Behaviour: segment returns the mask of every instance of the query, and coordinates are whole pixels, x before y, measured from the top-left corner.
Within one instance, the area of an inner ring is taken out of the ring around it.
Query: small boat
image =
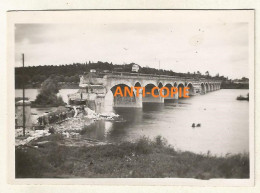
[[[241,95],[239,96],[235,99],[240,100],[245,100],[249,101],[249,95],[247,95],[247,97]]]

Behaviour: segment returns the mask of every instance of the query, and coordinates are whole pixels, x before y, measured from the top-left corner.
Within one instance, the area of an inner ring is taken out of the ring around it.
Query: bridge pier
[[[169,96],[164,98],[164,103],[165,101],[169,102],[173,102],[179,99],[178,93],[174,94],[172,98],[169,94]]]
[[[176,89],[173,89],[173,86],[169,84],[166,84],[165,87],[167,87],[169,91],[169,93],[166,92],[168,91],[165,89],[164,90],[164,94],[165,96],[168,94],[168,96],[166,96],[168,97],[164,97],[164,101],[171,102],[172,102],[177,99],[178,99],[178,91],[175,95],[174,93],[172,97],[171,94],[171,92],[176,92]]]
[[[95,102],[96,107],[96,111],[94,112],[99,113],[100,113],[104,112],[105,102],[105,97],[106,96],[102,95],[103,96],[97,95]]]
[[[136,102],[135,107],[142,108],[143,106],[143,99],[141,94],[137,97],[136,95]]]
[[[136,90],[133,90],[133,96],[123,96],[123,97],[119,95],[115,96],[114,95],[113,106],[116,107],[129,107],[138,108],[142,108],[143,105],[142,104],[143,100],[142,93],[141,91],[137,97],[137,95]]]
[[[164,98],[164,101],[173,101],[178,99],[178,94],[174,94],[172,98],[169,94],[169,96]]]
[[[164,103],[164,99],[166,99],[160,96],[156,97],[156,98],[150,95],[145,95],[147,96],[143,97],[143,101],[141,102],[146,103]]]
[[[140,97],[140,96],[136,98],[134,97],[127,97],[129,96],[125,97],[117,96],[115,98],[114,96],[114,101],[113,106],[116,107],[127,107],[142,108],[142,97]]]
[[[195,87],[195,85],[190,86],[190,84],[188,84],[189,89],[188,92],[189,90],[188,96],[195,96],[197,91]]]

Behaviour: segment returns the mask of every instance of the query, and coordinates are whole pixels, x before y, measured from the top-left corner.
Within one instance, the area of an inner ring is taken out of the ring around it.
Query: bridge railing
[[[148,77],[156,78],[154,77],[159,78],[176,78],[181,79],[179,78],[185,79],[189,79],[188,77],[173,76],[165,75],[150,74],[136,73],[120,72],[115,72],[111,73],[107,73],[103,75],[108,75],[109,77],[114,76],[123,76],[138,77],[145,77],[148,78],[146,77],[150,78]],[[190,78],[190,79],[194,79],[195,78]]]
[[[202,81],[209,82],[220,83],[220,81],[219,80],[209,79],[202,77],[201,78],[195,77],[190,77],[172,76],[166,75],[148,74],[138,73],[120,72],[114,72],[110,73],[99,73],[99,75],[103,76],[107,75],[107,77],[115,78],[119,77],[130,78],[136,77],[137,78],[156,79],[176,79],[187,82],[190,81]]]

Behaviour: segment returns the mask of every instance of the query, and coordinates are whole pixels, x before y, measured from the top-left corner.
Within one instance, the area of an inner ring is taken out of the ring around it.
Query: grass
[[[93,146],[87,146],[75,147],[59,145],[63,138],[60,134],[54,134],[49,136],[41,138],[35,141],[28,146],[22,146],[16,147],[16,178],[64,178],[68,177],[75,178],[81,177],[110,178],[155,178],[168,177],[191,178],[205,179],[216,178],[249,178],[249,156],[246,154],[231,155],[223,157],[216,157],[209,154],[204,155],[187,152],[176,151],[173,147],[168,146],[165,140],[161,136],[157,136],[154,140],[144,137],[141,138],[135,142],[126,142],[118,144],[112,144]],[[33,146],[40,141],[47,143],[41,143],[38,149]]]

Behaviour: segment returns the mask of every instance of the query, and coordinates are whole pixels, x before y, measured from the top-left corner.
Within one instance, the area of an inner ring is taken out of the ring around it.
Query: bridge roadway
[[[150,92],[153,87],[157,87],[159,88],[156,92],[158,93],[162,87],[169,87],[167,88],[176,87],[178,88],[183,87],[189,87],[189,95],[192,96],[196,95],[205,94],[209,92],[215,91],[220,89],[221,81],[216,79],[208,78],[202,78],[180,77],[176,76],[154,75],[150,74],[130,73],[102,73],[104,74],[91,72],[80,77],[79,91],[74,95],[68,98],[76,98],[80,96],[75,96],[81,94],[81,99],[85,99],[88,101],[93,101],[96,111],[101,111],[104,105],[105,99],[105,95],[111,90],[113,94],[114,94],[117,87],[120,86],[124,91],[124,87],[145,87],[145,93]],[[136,90],[134,89],[134,97],[126,97],[116,96],[113,103],[114,107],[136,107],[141,108],[143,103],[162,103],[166,100],[172,101],[179,99],[178,94],[175,94],[172,98],[171,96],[164,98],[160,96],[156,98],[151,95],[147,95],[143,98],[141,93],[137,98],[136,94]]]

